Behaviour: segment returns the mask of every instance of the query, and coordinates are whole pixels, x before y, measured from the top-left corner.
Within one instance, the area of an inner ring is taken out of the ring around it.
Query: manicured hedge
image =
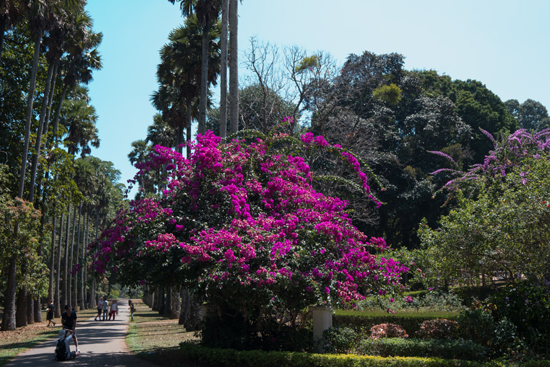
[[[430,316],[421,314],[415,315],[393,315],[389,314],[381,316],[374,316],[362,315],[358,313],[357,315],[349,314],[343,315],[339,314],[333,315],[333,326],[342,327],[349,327],[353,329],[359,329],[370,330],[371,326],[387,323],[397,324],[403,327],[406,331],[410,338],[416,337],[416,332],[420,330],[420,326],[423,321],[436,319],[442,317]],[[457,316],[447,316],[444,318],[456,321]]]
[[[233,367],[369,367],[380,366],[403,367],[452,367],[456,366],[467,367],[483,366],[483,364],[471,361],[449,360],[434,358],[400,357],[387,358],[372,356],[366,356],[339,354],[320,354],[289,352],[240,351],[229,349],[215,349],[203,347],[199,345],[183,342],[180,347],[184,360],[206,366]]]
[[[361,342],[358,348],[358,353],[369,355],[386,357],[390,356],[413,357],[434,357],[448,359],[457,359],[482,361],[487,359],[491,352],[489,348],[480,345],[468,340],[448,340],[426,339],[379,338],[381,339],[366,339]]]

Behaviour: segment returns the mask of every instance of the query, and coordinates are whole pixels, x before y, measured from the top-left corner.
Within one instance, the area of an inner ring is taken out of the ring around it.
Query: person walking
[[[103,321],[106,321],[108,317],[109,309],[109,303],[106,297],[105,297],[102,305],[103,311]]]
[[[118,309],[117,302],[116,300],[113,300],[112,303],[109,316],[109,321],[111,320],[111,316],[114,322],[115,321],[115,317]]]
[[[61,318],[62,320],[63,329],[71,334],[73,338],[76,349],[77,356],[80,352],[78,346],[78,342],[76,332],[76,324],[77,316],[76,312],[72,311],[70,305],[65,305],[65,312],[63,313]]]
[[[129,302],[129,307],[131,314],[131,321],[134,321],[134,316],[135,308],[133,303],[130,299]]]
[[[95,318],[94,317],[94,321],[98,321],[98,317],[100,322],[101,321],[102,311],[103,297],[100,297],[97,306],[97,314]]]
[[[49,302],[47,310],[47,314],[46,318],[48,322],[48,328],[52,323],[55,328],[56,323],[53,321],[54,315],[55,306],[53,303],[52,299],[49,299]]]

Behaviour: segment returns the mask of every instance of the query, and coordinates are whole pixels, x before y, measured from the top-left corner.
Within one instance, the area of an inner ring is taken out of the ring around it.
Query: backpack
[[[65,338],[60,338],[57,342],[55,352],[56,359],[59,361],[63,361],[68,359],[68,355],[65,340]]]

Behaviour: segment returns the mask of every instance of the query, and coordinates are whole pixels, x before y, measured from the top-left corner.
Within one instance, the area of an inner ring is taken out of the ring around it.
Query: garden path
[[[58,362],[54,356],[55,347],[58,337],[50,339],[19,355],[7,364],[6,367],[52,367],[67,366],[98,367],[102,366],[117,367],[135,366],[142,367],[152,367],[151,363],[141,360],[128,350],[125,340],[128,328],[129,313],[126,300],[119,300],[120,309],[115,321],[96,321],[92,318],[83,322],[77,323],[77,334],[79,343],[80,355],[73,360]],[[71,343],[71,351],[75,350],[74,344]]]

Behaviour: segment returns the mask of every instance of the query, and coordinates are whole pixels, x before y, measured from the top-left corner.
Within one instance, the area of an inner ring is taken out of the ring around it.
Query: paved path
[[[77,323],[77,334],[79,343],[80,355],[73,360],[65,361],[57,361],[54,357],[55,347],[58,337],[50,339],[19,355],[7,364],[6,367],[35,367],[66,366],[101,367],[105,366],[114,367],[124,367],[128,366],[149,367],[153,365],[138,358],[129,352],[124,339],[127,333],[129,314],[127,306],[127,300],[122,300],[118,302],[121,307],[115,321],[97,321],[91,320],[84,322]],[[77,350],[71,341],[71,351]]]

